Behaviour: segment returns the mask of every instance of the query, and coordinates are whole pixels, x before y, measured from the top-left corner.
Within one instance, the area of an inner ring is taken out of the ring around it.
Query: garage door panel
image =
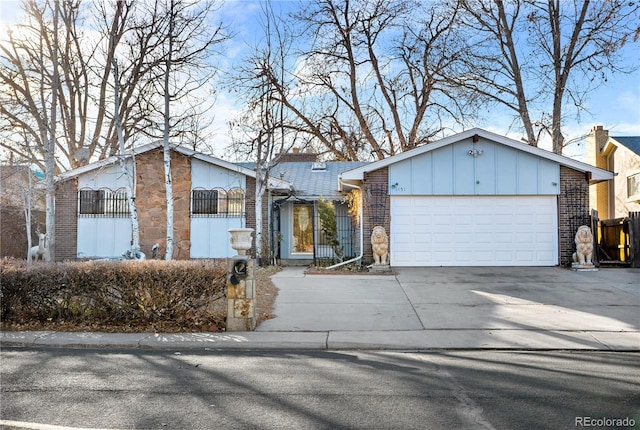
[[[438,265],[453,266],[476,265],[557,265],[557,204],[555,196],[391,196],[391,264],[401,266],[431,266]],[[401,240],[394,238],[397,233]]]

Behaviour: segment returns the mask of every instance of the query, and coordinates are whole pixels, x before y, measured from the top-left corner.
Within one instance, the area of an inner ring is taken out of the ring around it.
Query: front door
[[[304,254],[313,255],[314,240],[313,229],[313,205],[293,205],[293,254]]]

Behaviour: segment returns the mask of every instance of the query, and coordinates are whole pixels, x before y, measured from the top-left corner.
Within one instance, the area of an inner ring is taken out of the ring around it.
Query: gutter
[[[364,236],[363,215],[363,198],[364,198],[361,187],[351,184],[342,181],[342,177],[340,175],[338,178],[340,186],[345,186],[353,188],[360,190],[361,202],[360,225],[360,254],[354,258],[326,267],[327,270],[332,269],[354,262],[362,259],[364,251],[364,244],[363,240]]]

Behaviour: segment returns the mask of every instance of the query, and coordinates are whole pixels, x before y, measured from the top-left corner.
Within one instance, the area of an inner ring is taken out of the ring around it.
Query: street
[[[22,428],[41,429],[97,428],[104,429],[236,429],[253,428],[276,429],[524,429],[629,428],[629,422],[640,428],[640,356],[636,353],[539,351],[534,352],[472,351],[395,352],[373,351],[267,351],[119,350],[5,347],[0,351],[1,385],[0,426],[4,429]]]

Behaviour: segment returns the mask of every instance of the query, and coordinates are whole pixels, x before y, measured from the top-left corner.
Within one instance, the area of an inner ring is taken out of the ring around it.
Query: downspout
[[[332,269],[354,262],[362,259],[364,251],[364,243],[363,239],[364,237],[363,214],[363,198],[364,198],[361,187],[343,182],[341,176],[338,178],[340,185],[358,189],[360,192],[361,201],[360,220],[360,254],[356,257],[349,260],[338,263],[331,266],[326,267],[326,269]]]

